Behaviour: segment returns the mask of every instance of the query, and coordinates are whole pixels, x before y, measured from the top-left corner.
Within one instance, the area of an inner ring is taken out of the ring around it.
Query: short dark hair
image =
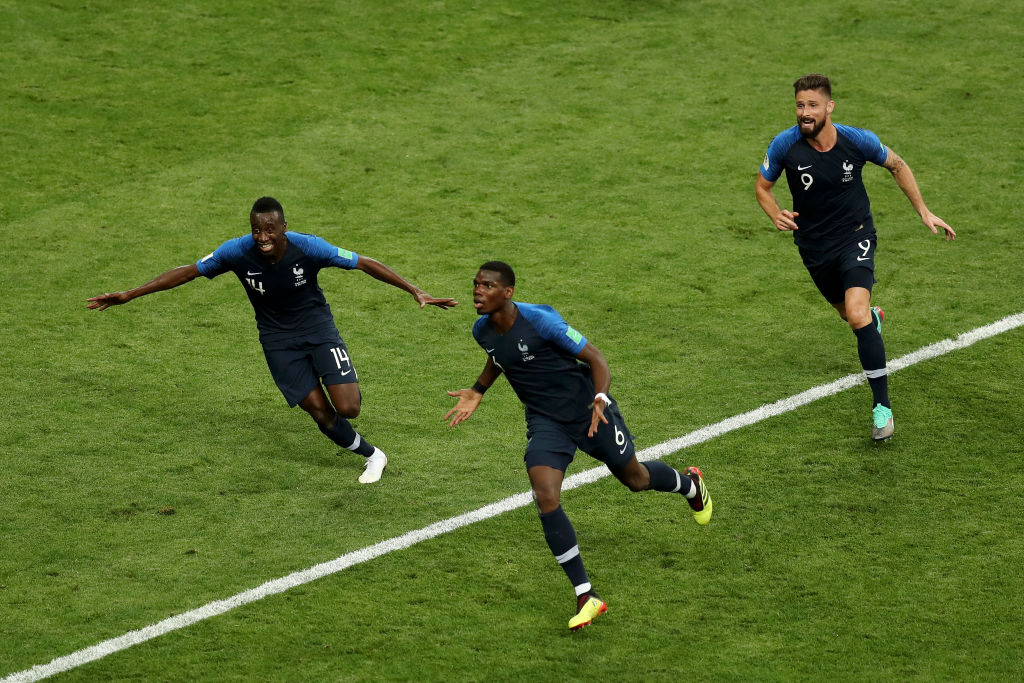
[[[510,265],[501,261],[493,260],[486,262],[480,266],[479,271],[490,271],[498,273],[501,277],[502,284],[506,286],[515,286],[516,280],[514,271]]]
[[[811,90],[816,90],[823,91],[828,99],[832,100],[832,91],[830,79],[822,74],[814,73],[805,75],[798,79],[794,84],[794,95],[802,91]]]
[[[250,214],[252,215],[256,214],[271,213],[275,212],[280,215],[281,220],[284,221],[284,213],[282,205],[274,197],[264,196],[256,200],[252,207]]]

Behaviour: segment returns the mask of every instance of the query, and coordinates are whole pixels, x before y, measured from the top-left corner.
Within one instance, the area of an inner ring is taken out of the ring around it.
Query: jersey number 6
[[[615,441],[617,445],[621,446],[618,453],[623,454],[626,449],[626,436],[617,426],[614,426],[615,436]]]

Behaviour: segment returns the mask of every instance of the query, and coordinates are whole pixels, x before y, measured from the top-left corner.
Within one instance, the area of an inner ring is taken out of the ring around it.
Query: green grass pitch
[[[446,390],[470,386],[485,361],[471,337],[471,279],[481,261],[500,257],[517,267],[519,300],[553,305],[609,357],[615,393],[641,449],[858,371],[854,337],[815,291],[788,236],[774,231],[753,198],[756,169],[772,136],[794,122],[791,83],[807,71],[833,76],[837,121],[872,129],[913,168],[930,208],[959,232],[953,245],[929,234],[883,168],[864,171],[880,235],[875,301],[884,307],[890,359],[1024,310],[1021,112],[1024,108],[1024,19],[1012,2],[859,0],[836,4],[636,0],[370,2],[1,2],[0,226],[3,230],[0,434],[0,678],[324,561],[527,490],[521,408],[503,380],[469,422],[448,430]],[[673,466],[701,465],[715,499],[715,519],[699,529],[680,500],[630,492],[610,478],[564,494],[592,578],[611,609],[591,627],[571,634],[572,592],[545,545],[534,510],[521,508],[130,648],[57,676],[70,680],[949,680],[1018,678],[1024,640],[1023,395],[1024,331],[1018,329],[891,375],[897,438],[879,448],[869,442],[869,392],[864,385],[666,457]],[[247,231],[247,209],[263,193],[282,200],[290,226],[379,259],[436,296],[456,296],[463,304],[452,311],[418,310],[410,297],[358,273],[325,272],[320,279],[360,373],[365,407],[355,426],[392,458],[381,485],[360,487],[358,457],[340,455],[300,410],[289,411],[266,371],[248,303],[234,278],[205,279],[101,313],[85,310],[86,297],[138,285]]]

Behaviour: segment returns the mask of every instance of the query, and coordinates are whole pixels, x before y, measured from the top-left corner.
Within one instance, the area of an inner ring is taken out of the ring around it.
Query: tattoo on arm
[[[892,165],[888,167],[888,168],[893,176],[897,176],[900,172],[906,165],[904,161],[898,156],[894,152],[893,156]]]

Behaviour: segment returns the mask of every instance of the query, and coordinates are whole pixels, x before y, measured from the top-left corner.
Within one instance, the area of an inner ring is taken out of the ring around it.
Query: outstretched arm
[[[145,284],[130,290],[112,293],[108,293],[87,299],[89,303],[87,308],[101,311],[112,306],[126,303],[131,300],[144,295],[173,288],[189,282],[199,276],[198,269],[194,263],[172,269],[158,276]]]
[[[887,147],[887,157],[883,166],[890,171],[898,185],[910,201],[913,207],[920,216],[922,221],[934,234],[938,233],[938,227],[943,228],[946,241],[954,240],[956,236],[955,231],[939,217],[930,212],[924,201],[913,173],[910,168],[899,155]]]
[[[360,255],[356,268],[383,282],[404,290],[412,294],[419,304],[421,309],[427,305],[432,305],[444,309],[456,306],[457,302],[451,298],[435,298],[407,281],[386,265],[369,257]]]
[[[772,221],[776,228],[781,231],[790,231],[798,229],[795,219],[799,213],[781,209],[772,191],[775,183],[766,179],[758,172],[755,187],[756,197],[761,208]]]
[[[577,358],[589,364],[591,368],[595,392],[594,401],[592,407],[592,418],[587,437],[591,437],[596,433],[599,421],[607,425],[608,421],[604,414],[604,408],[609,404],[603,399],[597,397],[601,395],[606,396],[610,386],[610,370],[606,359],[600,351],[588,341],[582,350],[577,354]]]
[[[447,392],[449,396],[458,398],[457,404],[444,416],[444,420],[449,420],[449,426],[453,427],[470,417],[482,401],[483,394],[502,373],[492,358],[488,357],[487,362],[477,381],[472,389],[463,389]]]

